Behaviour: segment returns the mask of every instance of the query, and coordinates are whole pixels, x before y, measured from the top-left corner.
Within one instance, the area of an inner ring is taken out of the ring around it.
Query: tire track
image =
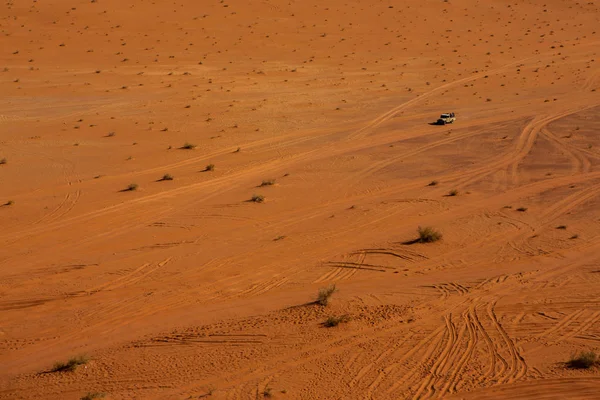
[[[143,264],[131,272],[117,279],[85,291],[87,293],[93,294],[102,291],[114,290],[115,289],[134,284],[163,267],[173,259],[170,257],[158,263],[152,268],[147,268],[153,264],[149,263]]]
[[[504,72],[511,67],[529,59],[533,57],[529,57],[524,59],[507,64],[498,68],[476,74],[472,76],[456,80],[442,85],[422,94],[395,107],[383,114],[377,117],[358,130],[348,136],[348,140],[351,140],[361,138],[365,136],[371,131],[392,118],[401,111],[413,105],[429,98],[441,91],[452,87],[458,85],[473,81],[487,76]]]
[[[504,343],[510,354],[510,359],[508,371],[508,374],[499,380],[499,383],[512,383],[522,378],[527,373],[527,366],[523,358],[520,354],[514,343],[497,319],[495,312],[494,313],[495,302],[487,306],[487,313],[497,331],[498,331]]]
[[[591,163],[589,159],[580,151],[573,146],[571,146],[558,139],[553,133],[549,131],[547,127],[541,128],[541,134],[553,144],[554,144],[556,148],[563,151],[567,153],[573,162],[573,172],[576,173],[582,174],[590,172],[591,168]]]

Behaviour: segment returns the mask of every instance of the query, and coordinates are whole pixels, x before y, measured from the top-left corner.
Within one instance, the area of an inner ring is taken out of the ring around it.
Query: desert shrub
[[[441,239],[442,238],[442,234],[438,231],[431,227],[419,227],[418,230],[419,237],[418,241],[422,243],[430,243],[435,242]]]
[[[452,196],[451,197],[459,195],[458,194],[458,190],[455,189],[451,190],[448,194],[448,196]]]
[[[169,181],[174,179],[172,175],[168,174],[166,174],[160,179],[163,181]]]
[[[267,387],[263,390],[262,394],[264,398],[271,398],[273,396],[272,391],[273,390],[269,387]]]
[[[106,394],[101,392],[91,392],[80,398],[82,399],[79,400],[92,400],[96,399],[103,398],[107,395]]]
[[[327,306],[329,302],[330,297],[337,291],[336,284],[331,285],[327,287],[319,289],[317,298],[316,303],[323,306]]]
[[[0,165],[2,165],[7,164],[7,160],[6,158],[2,158],[1,160],[0,158]]]
[[[527,211],[527,208],[526,207],[520,207],[515,210],[519,212],[523,212]]]
[[[564,225],[560,225],[556,227],[556,229],[563,230],[567,229],[568,228]]]
[[[252,196],[251,201],[256,203],[260,203],[264,202],[265,197],[262,195],[258,195],[256,194]]]
[[[198,146],[197,145],[187,142],[180,148],[184,149],[188,149],[189,150],[194,149]]]
[[[429,186],[434,186],[438,185],[439,182],[436,180],[431,181],[428,185]]]
[[[7,201],[4,205],[6,206],[10,206],[14,204],[14,201],[12,200]]]
[[[205,167],[205,171],[214,171],[215,167],[215,165],[214,164],[210,164]]]
[[[578,355],[574,355],[567,361],[566,366],[572,369],[588,369],[596,365],[600,365],[600,358],[593,350],[588,352],[582,352]]]
[[[262,187],[265,186],[270,186],[275,184],[275,179],[270,179],[266,180],[263,180],[260,186]]]
[[[133,191],[137,190],[139,186],[135,183],[132,183],[127,186],[126,191]]]
[[[86,364],[89,361],[87,357],[83,356],[77,356],[79,357],[74,357],[70,359],[66,362],[59,362],[55,363],[51,371],[52,372],[72,372],[76,370],[78,366]]]
[[[337,326],[341,323],[343,323],[348,322],[350,318],[349,317],[348,315],[343,315],[339,316],[331,316],[327,318],[323,324],[323,326],[328,327],[333,327]]]

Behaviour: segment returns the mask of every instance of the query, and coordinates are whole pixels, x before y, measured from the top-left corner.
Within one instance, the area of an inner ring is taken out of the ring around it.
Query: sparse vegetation
[[[196,144],[192,144],[192,143],[187,142],[180,148],[191,150],[196,148],[197,146]]]
[[[252,202],[259,203],[263,203],[265,199],[266,198],[262,195],[260,195],[254,194],[251,199],[250,201]]]
[[[10,206],[14,204],[14,201],[12,200],[7,201],[4,205],[6,206]]]
[[[596,353],[592,351],[582,352],[577,355],[573,355],[566,363],[567,368],[574,369],[588,369],[594,366],[600,366],[600,358]]]
[[[92,400],[96,399],[103,398],[107,395],[106,394],[101,392],[91,392],[80,398],[82,399],[79,400]]]
[[[50,372],[72,372],[76,370],[78,366],[87,364],[89,360],[86,356],[79,356],[78,357],[74,357],[70,359],[66,362],[56,362]]]
[[[269,186],[274,185],[275,183],[275,179],[269,179],[267,180],[263,180],[261,184],[260,183],[260,187]]]
[[[159,180],[164,181],[169,181],[174,179],[172,175],[168,174],[166,174]]]
[[[7,164],[7,160],[6,158],[2,158],[1,160],[0,158],[0,165],[2,165]]]
[[[130,183],[132,184],[129,184],[125,190],[126,191],[133,191],[137,190],[139,186],[135,183]]]
[[[419,227],[418,230],[419,237],[418,242],[425,243],[430,243],[435,242],[441,239],[442,238],[442,234],[438,231],[431,227]]]
[[[215,167],[215,165],[214,164],[210,164],[205,167],[205,171],[214,171]]]
[[[262,393],[263,397],[266,398],[271,398],[273,396],[272,391],[273,390],[269,387],[265,387],[265,388]]]
[[[317,298],[316,303],[322,306],[327,306],[331,297],[337,290],[337,288],[335,284],[330,285],[330,286],[322,288],[319,289]]]
[[[458,195],[458,190],[456,189],[451,190],[448,194],[448,196],[449,196],[453,197]]]
[[[523,212],[527,211],[527,208],[526,207],[520,207],[515,210],[519,212]]]
[[[561,230],[565,230],[568,228],[564,225],[560,225],[555,228]]]
[[[579,235],[577,234],[575,234],[571,236],[570,239],[575,239],[579,238]]]
[[[344,323],[349,321],[350,319],[348,315],[342,315],[340,316],[331,316],[327,318],[323,324],[323,326],[328,327],[333,327],[337,326],[341,323]]]
[[[436,180],[431,181],[428,185],[429,186],[434,186],[438,185],[439,182]]]

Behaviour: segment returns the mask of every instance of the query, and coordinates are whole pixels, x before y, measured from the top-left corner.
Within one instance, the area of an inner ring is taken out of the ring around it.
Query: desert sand
[[[9,0],[0,5],[0,250],[0,399],[75,399],[105,395],[107,399],[435,399],[600,399],[600,368],[568,369],[565,363],[581,351],[600,351],[600,2],[556,0],[281,1]],[[55,364],[83,355],[89,360],[72,372],[51,372]],[[432,227],[444,236],[432,244],[416,242],[418,227]],[[456,112],[457,122],[447,126],[430,125],[442,112]],[[316,304],[318,290],[336,284],[328,306]],[[342,317],[339,326],[323,326],[328,317]]]

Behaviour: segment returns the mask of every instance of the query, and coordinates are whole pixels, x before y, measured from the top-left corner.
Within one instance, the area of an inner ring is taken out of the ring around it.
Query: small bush
[[[579,238],[579,235],[577,234],[575,234],[571,236],[570,239],[575,239]]]
[[[448,197],[449,196],[453,197],[458,195],[458,190],[454,189],[452,190],[448,193]]]
[[[205,167],[205,171],[214,171],[215,167],[215,165],[214,164],[210,164]]]
[[[588,352],[583,352],[578,355],[572,356],[570,360],[566,364],[567,367],[573,369],[588,369],[596,365],[600,365],[600,358],[593,350]]]
[[[526,207],[520,207],[515,210],[519,212],[523,212],[527,211],[527,208]]]
[[[262,394],[264,398],[271,398],[273,396],[272,391],[272,389],[268,387],[267,387],[263,390]]]
[[[14,201],[12,200],[7,201],[4,205],[6,206],[10,206],[14,204]]]
[[[6,158],[2,158],[1,160],[0,158],[0,165],[2,165],[7,164],[7,160]]]
[[[329,316],[323,324],[326,327],[333,327],[337,326],[341,323],[343,323],[348,322],[350,318],[349,317],[348,315],[343,315],[339,316]]]
[[[159,180],[164,181],[169,181],[174,179],[172,175],[168,174],[166,174]]]
[[[139,186],[135,183],[132,183],[127,186],[126,191],[133,191],[137,190]]]
[[[184,149],[188,149],[189,150],[194,149],[198,146],[197,145],[187,142],[180,148]]]
[[[97,392],[91,392],[82,397],[81,398],[80,400],[92,400],[96,399],[103,398],[107,395],[105,393]]]
[[[436,180],[431,181],[428,185],[429,186],[434,186],[438,185],[439,182]]]
[[[556,229],[562,230],[566,230],[568,228],[564,225],[559,225],[561,226],[557,226]]]
[[[422,243],[430,243],[435,242],[441,239],[442,238],[442,234],[438,231],[431,227],[419,227],[418,230],[419,237],[418,241]]]
[[[270,186],[275,184],[275,179],[270,179],[266,180],[263,180],[260,186],[262,187],[266,186]]]
[[[324,288],[320,288],[318,292],[318,296],[316,302],[318,304],[323,306],[327,306],[329,304],[329,300],[332,295],[337,291],[336,285],[334,284]]]
[[[256,194],[252,196],[251,201],[257,203],[263,203],[265,198],[263,195],[258,195]]]
[[[89,361],[87,357],[83,356],[74,357],[69,360],[65,363],[61,362],[57,362],[52,369],[51,372],[72,372],[76,370],[78,366],[86,364]]]

